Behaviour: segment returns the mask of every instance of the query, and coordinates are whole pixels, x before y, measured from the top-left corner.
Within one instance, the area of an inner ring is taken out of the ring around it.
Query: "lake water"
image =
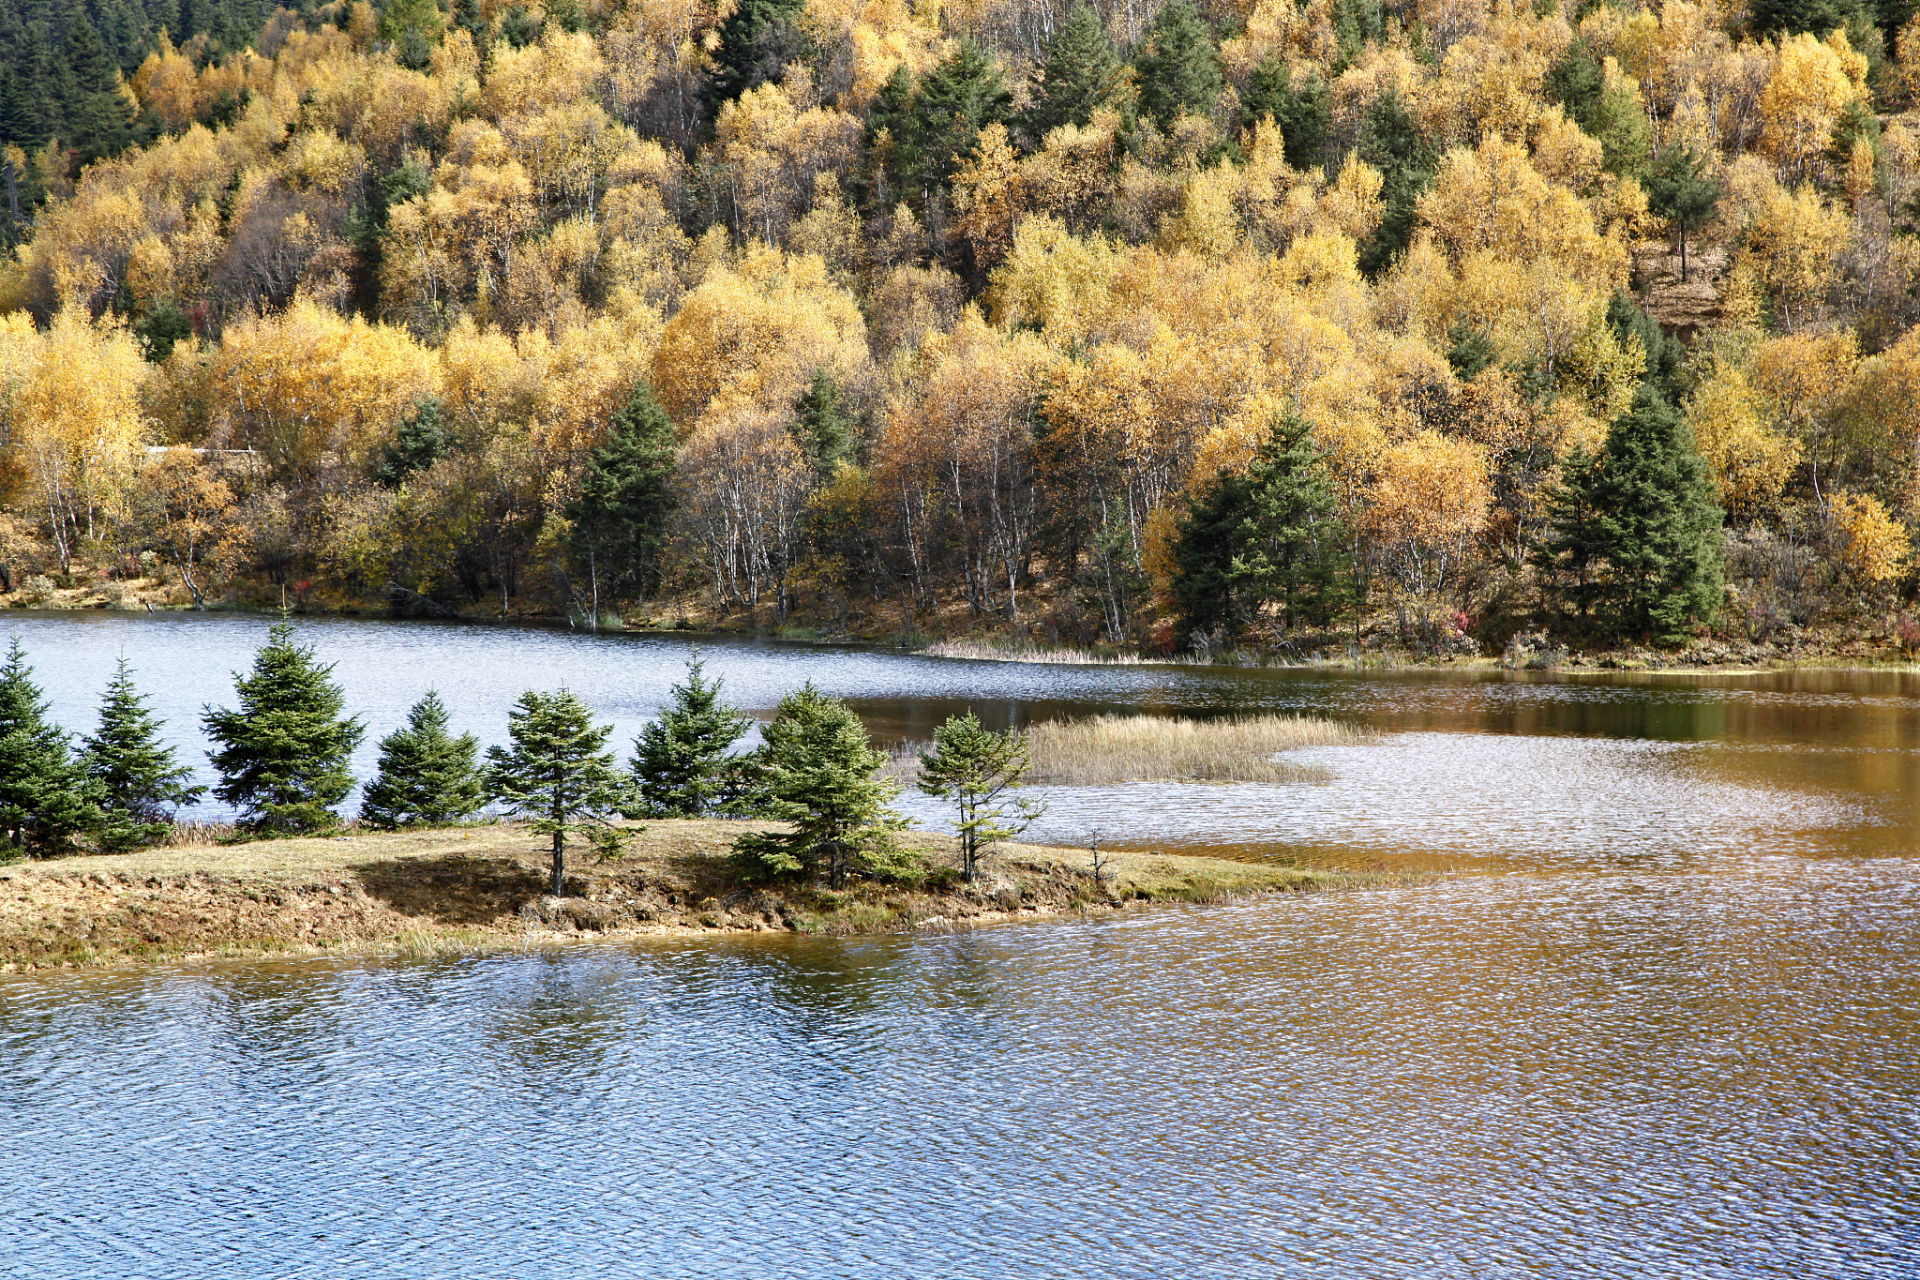
[[[1208,715],[1281,708],[1330,715],[1378,730],[1373,744],[1297,753],[1307,780],[1280,787],[1148,786],[1054,791],[1044,834],[1341,866],[1453,868],[1462,874],[1411,887],[914,937],[665,941],[428,961],[258,962],[0,977],[0,1276],[1913,1277],[1920,1262],[1920,677],[1890,674],[1574,678],[1026,666],[945,661],[850,649],[711,642],[705,653],[735,699],[762,713],[805,678],[854,701],[879,737],[915,740],[967,705],[998,725],[1105,709]],[[437,684],[461,725],[497,742],[519,689],[567,684],[630,737],[681,673],[687,642],[674,638],[328,620],[305,629],[368,721],[370,742]],[[125,652],[186,746],[202,703],[223,701],[268,624],[249,618],[9,614],[66,724],[85,728],[116,655]]]

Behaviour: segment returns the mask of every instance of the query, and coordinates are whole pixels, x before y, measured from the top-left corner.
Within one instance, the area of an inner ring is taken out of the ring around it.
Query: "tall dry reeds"
[[[1029,780],[1035,784],[1100,785],[1132,781],[1181,780],[1260,782],[1292,781],[1302,776],[1302,767],[1273,759],[1278,752],[1302,747],[1358,744],[1368,736],[1352,726],[1302,716],[1266,715],[1234,720],[1201,721],[1150,716],[1103,715],[1083,720],[1046,722],[1028,728],[1035,766]]]

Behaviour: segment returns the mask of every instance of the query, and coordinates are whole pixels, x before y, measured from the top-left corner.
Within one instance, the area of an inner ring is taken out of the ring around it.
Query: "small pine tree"
[[[88,777],[71,753],[68,735],[48,719],[49,706],[33,677],[18,636],[10,644],[7,661],[0,669],[0,842],[0,856],[56,856],[73,851],[77,837],[100,827],[100,787]]]
[[[550,695],[530,690],[522,694],[509,714],[510,748],[489,747],[483,783],[490,797],[528,821],[533,830],[551,836],[551,891],[554,897],[564,896],[565,853],[569,831],[582,832],[605,851],[617,845],[611,818],[633,804],[632,788],[605,747],[612,726],[594,726],[588,707],[576,694],[564,689]]]
[[[963,875],[968,884],[975,882],[982,850],[1021,833],[1044,813],[1045,804],[1018,797],[1000,800],[1009,789],[1019,786],[1031,769],[1031,747],[1025,735],[1015,730],[999,733],[984,728],[974,713],[950,718],[935,731],[933,751],[921,754],[916,783],[924,794],[953,801],[959,813],[956,831],[961,841]]]
[[[194,803],[208,788],[191,784],[192,770],[180,764],[171,748],[162,743],[159,722],[134,684],[128,663],[122,658],[102,700],[99,731],[82,742],[81,766],[101,790],[102,821],[96,838],[103,852],[122,852],[159,842],[171,830],[174,807]]]
[[[703,664],[697,656],[689,662],[686,683],[673,686],[670,705],[634,740],[635,752],[631,765],[643,811],[659,817],[700,817],[716,809],[730,781],[731,748],[746,734],[752,718],[720,700],[721,680],[704,681]]]
[[[1549,509],[1550,532],[1536,556],[1539,566],[1556,577],[1575,576],[1574,599],[1616,635],[1643,635],[1662,645],[1682,642],[1687,625],[1712,619],[1722,595],[1723,567],[1720,540],[1724,515],[1714,500],[1712,482],[1679,413],[1643,385],[1633,409],[1612,423],[1603,455],[1589,462],[1579,457],[1567,467],[1560,491],[1552,496]]]
[[[1181,114],[1208,114],[1224,86],[1221,56],[1211,29],[1190,0],[1168,0],[1153,18],[1134,61],[1139,87],[1140,111],[1166,130]]]
[[[851,873],[886,873],[897,853],[891,834],[905,826],[905,820],[886,806],[899,788],[875,776],[888,757],[872,748],[863,725],[843,701],[822,694],[810,683],[784,699],[764,731],[765,744],[759,754],[768,816],[790,823],[789,831],[754,833],[736,838],[734,848],[748,874],[780,876],[826,871],[829,887],[838,891]]]
[[[377,774],[364,791],[360,815],[363,822],[382,829],[450,824],[471,817],[483,807],[485,798],[478,761],[478,739],[470,733],[455,737],[448,732],[448,712],[437,691],[430,691],[409,710],[407,725],[381,739]]]
[[[1045,45],[1028,109],[1020,116],[1020,124],[1030,149],[1039,149],[1049,132],[1067,125],[1084,126],[1090,122],[1093,112],[1113,102],[1122,85],[1123,68],[1104,23],[1092,6],[1078,4]]]
[[[399,423],[394,441],[383,449],[371,475],[375,482],[389,488],[396,488],[409,476],[430,467],[444,452],[448,443],[448,435],[443,418],[441,400],[432,396],[418,396]]]
[[[1180,527],[1174,588],[1187,632],[1245,628],[1269,604],[1280,604],[1287,625],[1326,623],[1345,602],[1342,587],[1348,560],[1343,548],[1344,530],[1322,452],[1313,442],[1311,426],[1291,414],[1277,417],[1244,474],[1225,473],[1193,500]]]
[[[807,462],[821,477],[830,477],[845,463],[852,461],[856,424],[843,392],[823,366],[815,371],[808,386],[794,402],[796,420],[793,429],[795,440]]]
[[[807,28],[804,0],[742,0],[719,28],[708,88],[710,106],[716,116],[721,105],[762,84],[780,81],[788,64],[805,59],[812,52],[813,40]]]
[[[240,706],[234,709],[205,708],[202,726],[220,748],[209,755],[222,780],[214,787],[215,797],[240,809],[243,827],[257,834],[293,834],[330,829],[338,820],[331,807],[343,801],[354,786],[349,761],[365,730],[356,718],[342,718],[343,694],[331,678],[333,667],[316,664],[313,649],[294,643],[294,625],[284,622],[273,627],[268,642],[257,652],[251,674],[235,677]]]
[[[591,604],[597,623],[601,581],[610,587],[630,580],[645,594],[658,586],[660,558],[666,543],[668,521],[677,503],[671,486],[677,445],[673,424],[647,384],[641,383],[635,387],[624,406],[612,416],[606,439],[590,453],[579,497],[567,506],[564,514],[574,523],[570,541],[576,558],[587,566],[593,597]]]
[[[1721,185],[1711,177],[1707,159],[1694,147],[1673,143],[1665,148],[1649,173],[1647,188],[1648,201],[1651,211],[1671,224],[1675,231],[1683,283],[1688,276],[1687,239],[1689,232],[1697,230],[1711,220],[1722,193]]]

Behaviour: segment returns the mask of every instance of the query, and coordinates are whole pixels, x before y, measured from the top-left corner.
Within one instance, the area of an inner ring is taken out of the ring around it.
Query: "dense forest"
[[[0,585],[15,603],[246,602],[438,612],[685,618],[869,633],[993,632],[1050,643],[1292,653],[1351,643],[1431,654],[1694,640],[1801,651],[1824,635],[1912,649],[1920,419],[1920,24],[1907,0],[1665,1],[1513,0],[1099,0],[629,0],[389,0],[263,10],[251,0],[0,0],[0,231]]]

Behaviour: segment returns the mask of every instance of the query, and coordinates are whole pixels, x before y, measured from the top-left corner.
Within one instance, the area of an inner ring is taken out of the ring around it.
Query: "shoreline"
[[[853,935],[961,929],[1025,919],[1113,914],[1147,903],[1222,903],[1261,895],[1404,883],[1409,876],[1342,873],[1137,851],[1113,852],[1110,879],[1096,883],[1085,851],[1021,844],[1004,845],[984,863],[982,881],[970,887],[943,873],[954,847],[951,837],[916,831],[902,835],[934,871],[915,887],[862,882],[837,893],[806,885],[740,885],[733,875],[726,844],[752,824],[715,820],[651,821],[619,860],[600,865],[584,847],[569,857],[567,898],[545,896],[547,856],[539,837],[518,823],[212,845],[172,845],[129,854],[84,856],[0,865],[0,974],[232,958],[470,953],[655,936],[700,937],[751,933]]]

